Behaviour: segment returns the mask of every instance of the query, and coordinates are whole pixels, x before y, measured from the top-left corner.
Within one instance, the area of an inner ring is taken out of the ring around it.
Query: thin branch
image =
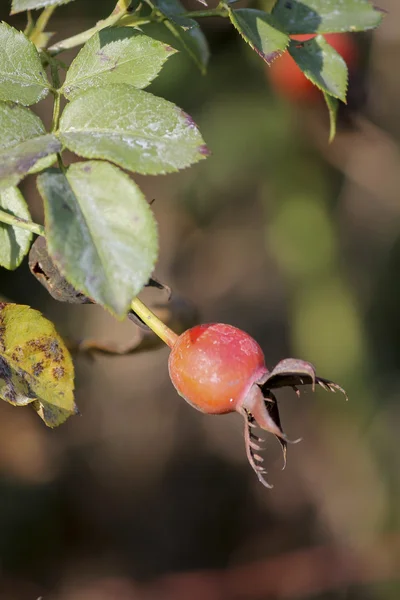
[[[56,7],[55,5],[47,7],[43,10],[30,32],[29,39],[35,44],[37,43],[41,35],[45,29]]]
[[[41,236],[45,236],[45,230],[43,226],[27,220],[21,218],[6,212],[0,209],[0,222],[26,230]]]

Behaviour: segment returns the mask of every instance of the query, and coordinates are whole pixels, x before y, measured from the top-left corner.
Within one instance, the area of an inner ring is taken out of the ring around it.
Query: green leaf
[[[22,33],[4,23],[0,23],[0,100],[7,100],[20,103],[24,105],[32,105],[44,98],[47,94],[50,87],[37,50],[34,44]]]
[[[198,24],[193,19],[193,25],[191,29],[186,30],[171,21],[165,20],[163,23],[179,41],[203,75],[206,73],[210,54],[209,48],[207,40]]]
[[[330,95],[324,92],[323,95],[329,111],[330,127],[329,142],[331,143],[334,139],[336,135],[337,112],[338,110],[338,100]]]
[[[197,22],[193,19],[179,16],[185,12],[184,7],[179,0],[147,0],[147,2],[152,8],[156,8],[159,13],[165,17],[163,23],[179,41],[199,69],[202,74],[205,74],[210,55],[208,43],[206,38]]]
[[[382,19],[382,12],[376,8],[367,0],[278,0],[273,9],[272,15],[288,34],[345,32],[350,31],[364,31],[378,26]]]
[[[29,250],[32,237],[32,233],[21,228],[1,223],[0,226],[0,265],[10,270],[14,270],[19,266]],[[0,192],[0,208],[7,213],[26,220],[31,220],[30,214],[26,203],[20,191],[14,186]]]
[[[16,185],[37,163],[42,158],[60,151],[61,145],[59,141],[53,134],[46,134],[44,126],[40,119],[28,109],[16,105],[0,102],[0,130],[2,134],[0,138],[0,190]]]
[[[231,22],[243,38],[250,46],[267,64],[271,64],[274,60],[284,52],[288,45],[289,41],[289,37],[276,28],[270,15],[262,11],[254,9],[241,9],[233,10],[228,7]]]
[[[113,165],[98,160],[72,164],[65,175],[54,168],[38,176],[38,187],[44,201],[47,244],[50,256],[64,277],[77,289],[112,312],[117,317],[125,316],[132,300],[146,284],[153,270],[158,250],[156,224],[150,208],[139,188],[128,176]]]
[[[67,349],[51,322],[46,319],[37,311],[22,305],[0,303],[0,398],[16,406],[31,405],[48,426],[55,427],[77,412],[73,397],[74,381],[74,371],[72,361]]]
[[[141,90],[136,89],[128,85],[119,84],[100,88],[93,88],[81,94],[66,107],[61,117],[59,137],[64,145],[77,154],[89,158],[97,158],[109,160],[129,170],[144,174],[162,174],[182,169],[204,158],[208,151],[196,126],[188,115],[172,103]]]
[[[311,82],[324,92],[345,102],[348,82],[348,71],[346,63],[339,53],[329,44],[321,34],[305,42],[291,41],[289,47],[289,52],[305,75]]]
[[[20,12],[29,10],[42,8],[50,6],[66,4],[73,0],[12,0],[12,6],[11,13],[12,15]]]
[[[176,50],[170,46],[139,33],[128,27],[102,29],[88,41],[72,63],[68,71],[62,91],[70,100],[86,89],[103,86],[109,84],[126,83],[138,88],[144,88],[157,76],[164,63]]]
[[[147,0],[147,2],[152,8],[156,8],[159,13],[160,13],[168,19],[181,27],[186,30],[190,30],[192,28],[197,26],[197,22],[192,19],[182,16],[186,9],[183,5],[179,0]]]

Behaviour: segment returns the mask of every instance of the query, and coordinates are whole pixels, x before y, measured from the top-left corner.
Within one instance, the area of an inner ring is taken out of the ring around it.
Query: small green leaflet
[[[207,65],[209,60],[210,54],[207,40],[197,22],[193,19],[179,16],[186,12],[184,7],[179,0],[145,0],[152,8],[156,8],[159,13],[165,17],[163,23],[168,30],[176,37],[197,66],[202,74],[206,74]]]
[[[246,42],[250,45],[265,62],[269,64],[284,52],[289,42],[289,37],[276,28],[270,15],[262,11],[253,9],[241,9],[233,10],[229,8],[229,17],[232,23]]]
[[[0,303],[0,398],[16,406],[31,405],[48,426],[54,427],[62,423],[71,415],[77,412],[73,397],[74,381],[74,370],[71,358],[66,347],[51,322],[46,319],[37,311],[22,305]]]
[[[0,138],[0,190],[16,185],[36,164],[42,158],[61,150],[61,145],[58,139],[52,134],[46,134],[44,126],[40,119],[28,109],[17,105],[0,102],[0,130],[2,134]]]
[[[180,16],[185,12],[185,8],[179,0],[145,0],[152,8],[156,8],[158,12],[159,12],[170,20],[184,29],[189,30],[194,27],[197,26],[197,22],[192,19],[186,17]]]
[[[4,23],[0,23],[0,100],[13,101],[28,106],[36,103],[46,96],[50,87],[37,50],[34,44],[26,38],[24,34]]]
[[[11,15],[21,12],[34,9],[38,9],[50,6],[65,4],[73,0],[12,0]]]
[[[67,98],[73,98],[83,91],[92,87],[99,87],[107,84],[126,83],[138,88],[144,88],[156,77],[165,62],[176,50],[170,46],[141,34],[129,27],[120,27],[103,29],[95,34],[85,45],[70,66],[62,91]]]
[[[50,169],[37,177],[38,187],[44,201],[45,211],[46,239],[50,256],[62,274],[75,288],[106,308],[119,318],[125,317],[132,300],[141,290],[149,280],[157,257],[158,247],[156,224],[151,210],[139,188],[128,176],[115,166],[101,161],[89,161],[72,164],[65,175],[57,169]]]
[[[348,77],[348,71],[346,63],[340,55],[325,39],[321,34],[310,40],[305,42],[291,41],[289,47],[289,52],[305,75],[315,85],[324,92],[345,102],[347,89]]]
[[[163,23],[179,41],[180,43],[196,65],[202,74],[205,75],[210,56],[209,46],[207,40],[197,22],[193,20],[193,26],[189,29],[184,29],[171,21],[166,20]]]
[[[289,35],[296,34],[364,31],[378,26],[382,19],[382,12],[377,9],[367,0],[277,0],[271,14]]]
[[[93,88],[83,93],[66,106],[61,118],[59,136],[65,146],[80,156],[110,160],[122,167],[143,174],[162,174],[182,169],[204,158],[209,153],[197,127],[189,116],[174,104],[143,91],[124,84],[117,84],[100,88]]]
[[[0,265],[10,270],[14,270],[19,266],[29,250],[32,237],[32,233],[21,228],[1,223],[0,226]],[[0,209],[14,216],[27,220],[31,220],[30,214],[26,203],[19,189],[14,186],[0,192]]]

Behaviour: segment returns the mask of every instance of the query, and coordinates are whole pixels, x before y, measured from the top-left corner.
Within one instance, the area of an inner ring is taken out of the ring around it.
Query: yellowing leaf
[[[16,406],[31,405],[48,426],[54,427],[60,424],[77,411],[73,396],[74,382],[74,370],[72,360],[66,347],[51,322],[46,319],[37,311],[22,305],[0,303],[0,398]]]

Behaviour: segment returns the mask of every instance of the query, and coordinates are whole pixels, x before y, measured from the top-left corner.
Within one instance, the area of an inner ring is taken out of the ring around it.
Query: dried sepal
[[[253,416],[250,413],[244,412],[243,416],[245,421],[244,432],[245,446],[247,458],[250,465],[256,474],[260,482],[267,488],[272,488],[273,486],[267,482],[264,476],[266,473],[266,469],[262,466],[263,458],[259,455],[254,452],[262,450],[262,448],[259,444],[262,440],[253,433],[252,429],[257,426]]]
[[[312,364],[298,359],[289,358],[279,362],[271,372],[267,372],[251,387],[246,396],[242,401],[237,409],[243,416],[245,420],[245,428],[244,433],[246,453],[249,462],[261,483],[268,488],[272,487],[265,478],[266,471],[262,464],[263,458],[259,453],[263,449],[260,445],[261,439],[253,433],[253,428],[258,427],[273,434],[277,439],[283,452],[284,464],[283,469],[286,465],[287,443],[298,443],[300,439],[290,441],[283,431],[280,418],[277,400],[272,391],[283,387],[291,387],[299,398],[300,390],[298,386],[311,385],[314,392],[316,384],[320,385],[325,390],[333,392],[340,391],[347,398],[346,392],[337,384],[329,380],[318,377]]]
[[[314,392],[316,383],[324,389],[333,392],[339,391],[344,395],[346,400],[348,400],[345,390],[335,383],[329,380],[317,376],[314,366],[310,363],[299,359],[288,358],[279,362],[272,371],[265,374],[262,379],[258,382],[264,394],[268,394],[269,390],[275,389],[288,386],[293,388],[299,397],[300,391],[297,386],[304,385],[311,385]]]

